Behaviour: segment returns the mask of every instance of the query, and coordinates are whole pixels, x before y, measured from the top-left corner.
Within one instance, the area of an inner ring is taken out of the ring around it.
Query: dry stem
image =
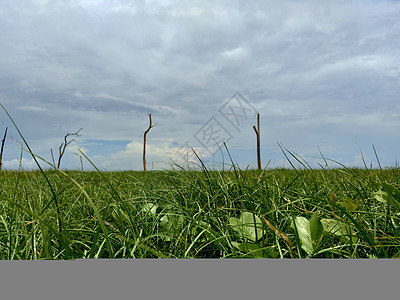
[[[144,133],[143,151],[143,168],[145,172],[146,170],[146,157],[145,159],[146,151],[146,138],[147,134],[150,130],[153,127],[157,125],[157,124],[152,125],[152,123],[151,114],[148,114],[149,118],[149,126],[145,132]]]
[[[8,129],[8,127],[6,127],[3,139],[2,140],[0,154],[0,171],[2,168],[2,161],[4,146],[5,142]]]
[[[256,134],[257,142],[257,160],[258,170],[261,170],[262,167],[261,166],[260,148],[260,115],[261,114],[257,113],[257,129],[256,126],[253,126],[253,128]]]

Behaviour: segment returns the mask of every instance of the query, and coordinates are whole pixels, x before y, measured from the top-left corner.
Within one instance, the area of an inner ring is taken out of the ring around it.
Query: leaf
[[[323,236],[323,227],[321,223],[317,212],[314,212],[309,222],[310,222],[310,227],[311,237],[314,249],[317,248],[321,241]]]
[[[179,215],[172,214],[168,215],[164,215],[160,220],[159,224],[162,230],[167,233],[167,234],[172,236],[181,234],[182,230],[183,230],[184,222],[185,219],[183,215]],[[167,236],[166,235],[163,239],[167,241],[171,241],[171,237]]]
[[[349,198],[343,198],[342,200],[337,202],[337,204],[338,204],[345,208],[349,211],[353,211],[357,210],[358,207],[356,203],[355,203]]]
[[[352,238],[353,243],[356,243],[358,239],[356,236],[352,235],[351,229],[348,227],[350,226],[345,223],[334,219],[321,218],[323,219],[320,220],[324,229],[324,233],[327,234],[332,234],[337,236],[342,237],[342,236],[348,239]]]
[[[179,236],[183,231],[185,226],[187,226],[185,229],[189,228],[189,232],[192,237],[196,239],[197,242],[205,242],[210,236],[210,232],[211,226],[209,223],[199,220],[194,223],[189,224],[189,222],[185,222],[185,217],[181,214],[174,214],[170,213],[166,214],[160,218],[160,229],[167,235],[163,235],[162,238],[167,241],[171,241],[173,236]]]
[[[300,216],[295,218],[294,222],[297,229],[302,248],[309,254],[312,254],[319,245],[322,239],[323,235],[323,227],[319,218],[318,214],[315,212],[311,218],[310,221],[305,218]],[[293,223],[292,226],[293,228]]]
[[[311,254],[312,253],[314,249],[313,249],[310,231],[309,222],[306,218],[300,216],[295,218],[295,225],[297,229],[302,248],[309,254]]]
[[[157,205],[150,202],[148,203],[147,203],[143,206],[142,211],[142,212],[146,213],[151,214],[154,216],[156,216],[156,212],[158,207]]]
[[[233,229],[245,238],[249,239],[255,242],[263,236],[264,232],[262,228],[262,223],[260,219],[254,214],[250,212],[243,212],[239,218],[232,217],[228,220]]]
[[[332,219],[323,218],[319,221],[321,221],[324,231],[324,233],[333,234],[339,236],[347,235],[347,231],[346,226],[344,223],[334,219]]]
[[[375,193],[374,197],[377,201],[387,203],[388,201],[388,199],[389,195],[384,191],[380,190],[376,192]]]

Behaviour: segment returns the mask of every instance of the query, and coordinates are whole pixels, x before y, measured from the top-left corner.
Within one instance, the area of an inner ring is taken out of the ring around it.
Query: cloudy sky
[[[226,151],[217,149],[225,141],[234,161],[243,168],[256,166],[256,137],[252,126],[256,124],[256,112],[260,113],[262,163],[271,167],[289,166],[278,144],[312,164],[322,163],[320,151],[326,157],[350,166],[363,166],[362,157],[369,166],[378,167],[372,146],[374,145],[382,165],[394,166],[400,158],[400,1],[382,1],[360,0],[332,1],[309,0],[301,1],[245,1],[236,0],[218,1],[38,0],[0,0],[0,103],[7,109],[29,144],[33,152],[51,162],[51,148],[56,159],[64,134],[83,130],[68,147],[61,164],[62,168],[76,169],[81,167],[79,148],[102,170],[142,170],[143,133],[149,125],[148,113],[156,124],[147,135],[147,169],[166,169],[173,162],[183,163],[185,159],[192,160],[190,146],[209,164],[214,166],[229,160]],[[34,163],[27,152],[20,161],[22,139],[2,109],[0,115],[0,137],[9,126],[3,157],[4,169],[16,169],[21,162],[24,169],[34,168]],[[90,163],[83,158],[83,167],[89,169]]]

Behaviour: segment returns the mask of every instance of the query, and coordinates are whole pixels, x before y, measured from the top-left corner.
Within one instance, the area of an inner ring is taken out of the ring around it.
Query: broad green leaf
[[[182,214],[177,215],[173,214],[166,214],[161,217],[159,225],[161,230],[167,235],[162,237],[165,240],[169,241],[172,239],[168,235],[172,236],[176,236],[180,235],[183,230],[185,226],[190,226],[190,233],[194,239],[195,237],[197,242],[202,242],[206,241],[207,237],[209,237],[209,231],[211,227],[209,223],[202,221],[198,221],[195,223],[189,224],[185,222],[185,218]],[[198,235],[201,234],[201,236]]]
[[[175,232],[177,231],[181,232],[181,231],[183,227],[184,220],[184,216],[182,215],[174,215],[170,214],[172,215],[164,215],[160,220],[160,226],[167,230],[171,230]]]
[[[337,203],[348,210],[349,211],[353,211],[357,210],[358,207],[356,203],[354,203],[354,201],[349,198],[344,198],[340,200],[342,201],[338,201]]]
[[[316,248],[317,248],[321,241],[323,236],[323,227],[319,219],[318,214],[314,213],[309,222],[306,218],[300,216],[295,218],[295,224],[297,228],[298,233],[302,248],[309,254],[312,254]]]
[[[143,206],[142,210],[144,213],[153,214],[151,215],[156,216],[156,212],[158,207],[157,205],[150,202],[148,203],[147,203]]]
[[[380,190],[376,192],[375,193],[374,197],[377,201],[387,203],[388,201],[388,199],[389,195],[384,191]]]
[[[309,222],[306,218],[300,216],[295,218],[295,223],[299,237],[301,244],[302,248],[309,254],[311,254],[312,253],[314,249],[313,248],[310,231]]]
[[[314,212],[309,222],[310,222],[310,227],[311,237],[314,249],[317,248],[321,241],[323,236],[323,227],[320,221],[320,219],[317,212]]]
[[[324,233],[327,234],[331,234],[342,237],[342,236],[348,239],[352,238],[352,243],[356,243],[358,239],[356,236],[352,235],[352,231],[349,227],[349,225],[337,220],[333,219],[322,218],[321,221],[322,224],[324,229]]]
[[[176,215],[170,214],[172,215],[165,215],[160,219],[160,223],[159,224],[162,230],[172,236],[173,235],[178,235],[182,232],[184,225],[184,220],[185,220],[183,215]],[[165,240],[169,241],[172,239],[168,236],[164,238]]]
[[[245,238],[249,239],[255,242],[263,236],[264,232],[262,228],[262,222],[257,216],[250,212],[243,212],[239,218],[232,217],[228,220],[233,229]]]
[[[321,221],[325,233],[333,234],[339,236],[347,235],[348,233],[347,234],[346,224],[343,223],[343,222],[333,219],[322,218],[320,221]]]

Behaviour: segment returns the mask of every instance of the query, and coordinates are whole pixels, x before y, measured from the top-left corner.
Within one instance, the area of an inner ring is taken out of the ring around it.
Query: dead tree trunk
[[[257,113],[257,129],[256,126],[253,126],[253,128],[256,134],[257,142],[257,160],[258,170],[260,170],[262,169],[261,164],[260,147],[260,115],[261,114]]]
[[[8,127],[6,127],[3,139],[2,140],[0,154],[0,171],[2,168],[2,161],[4,146],[5,142],[8,129]]]
[[[80,137],[79,133],[82,129],[82,128],[77,131],[78,132],[72,133],[67,133],[64,137],[64,141],[59,147],[59,153],[57,165],[57,169],[60,169],[61,160],[63,156],[68,145],[74,141],[74,139],[70,139],[72,140],[68,141],[68,137],[73,136],[75,136]],[[55,165],[55,163],[52,148],[51,150],[51,154],[53,162],[53,165]]]
[[[146,170],[146,138],[147,134],[150,130],[153,127],[157,125],[157,124],[152,125],[152,123],[151,114],[148,114],[149,118],[149,126],[145,132],[144,133],[143,150],[143,168],[145,172]]]

